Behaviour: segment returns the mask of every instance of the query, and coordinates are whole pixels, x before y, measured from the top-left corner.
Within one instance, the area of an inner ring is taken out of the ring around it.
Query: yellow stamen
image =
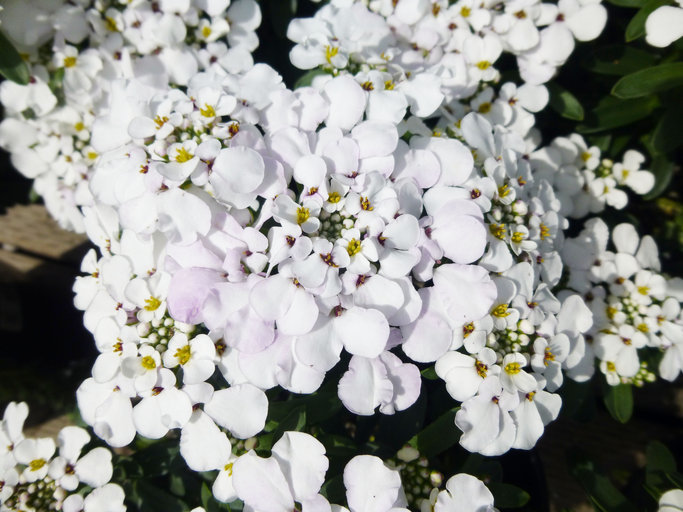
[[[70,68],[75,66],[77,62],[77,58],[72,56],[70,56],[64,58],[64,65],[66,68]]]
[[[505,239],[506,230],[504,224],[498,224],[492,223],[489,227],[489,229],[492,235],[497,238],[501,240]]]
[[[349,255],[349,256],[353,256],[357,254],[361,251],[361,242],[355,238],[348,242],[347,251]]]
[[[188,150],[183,147],[182,147],[177,150],[177,154],[175,158],[176,162],[181,163],[187,162],[188,161],[192,159],[193,157],[188,151]]]
[[[161,301],[157,298],[152,296],[150,298],[146,299],[145,300],[145,304],[144,309],[148,311],[154,311],[159,308],[160,304],[161,306]]]
[[[460,11],[461,16],[465,18],[469,17],[471,14],[471,8],[467,7],[468,6],[463,6]]]
[[[496,317],[501,318],[509,316],[512,313],[508,311],[508,304],[500,304],[493,309],[491,314]]]
[[[303,207],[299,207],[297,210],[297,223],[300,225],[307,221],[309,219],[310,215],[310,210],[307,208]]]
[[[153,357],[149,356],[144,356],[141,361],[141,364],[144,368],[148,370],[152,370],[156,368],[156,363]]]
[[[29,467],[31,471],[37,471],[46,465],[46,460],[41,458],[42,459],[35,459],[29,462]]]
[[[515,362],[507,364],[504,368],[505,372],[510,375],[514,375],[520,373],[521,369],[520,364],[516,362]]]
[[[371,211],[374,209],[371,205],[369,199],[366,197],[361,197],[360,200],[361,205],[361,209],[365,210],[366,211]]]
[[[491,62],[487,61],[481,61],[476,64],[476,67],[482,71],[487,69],[491,66]]]
[[[328,198],[328,202],[332,203],[336,203],[335,204],[339,202],[341,198],[341,195],[337,192],[333,192],[329,194]]]
[[[216,113],[214,108],[210,105],[205,103],[204,108],[205,109],[200,109],[200,113],[203,117],[212,118],[216,116]]]
[[[479,105],[478,111],[483,114],[485,114],[489,113],[492,107],[491,103],[487,102],[485,102]]]
[[[204,38],[208,38],[211,35],[212,31],[211,27],[207,25],[208,26],[204,26],[201,30],[202,35]]]
[[[180,365],[184,365],[190,360],[191,354],[191,349],[189,344],[177,349],[174,355],[178,360]]]
[[[325,54],[326,60],[328,64],[332,64],[331,59],[337,55],[339,51],[339,47],[332,47],[328,45],[327,45],[325,49]]]

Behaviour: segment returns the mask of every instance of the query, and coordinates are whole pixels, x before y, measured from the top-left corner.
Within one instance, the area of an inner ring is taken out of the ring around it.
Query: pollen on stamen
[[[515,362],[505,365],[504,369],[507,374],[511,375],[515,375],[521,372],[521,368],[519,363]]]
[[[360,199],[361,209],[367,211],[371,211],[374,209],[371,205],[369,199],[366,197],[361,197]]]

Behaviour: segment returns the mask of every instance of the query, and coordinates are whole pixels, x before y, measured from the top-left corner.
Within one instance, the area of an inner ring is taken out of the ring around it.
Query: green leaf
[[[586,123],[576,126],[579,133],[587,134],[599,132],[627,125],[649,116],[659,103],[656,97],[651,97],[631,99],[632,100],[621,100],[611,97],[604,98],[597,107],[590,112],[586,119]]]
[[[611,386],[603,382],[603,389],[604,393],[603,400],[611,416],[616,420],[622,423],[627,423],[633,413],[633,405],[632,386],[629,384],[620,384],[615,386]]]
[[[559,113],[563,117],[573,120],[580,121],[584,120],[584,112],[583,108],[575,96],[565,89],[554,82],[551,82],[547,84],[550,94],[550,98],[549,103],[552,109]]]
[[[181,500],[164,491],[145,480],[138,480],[134,484],[142,506],[139,508],[148,512],[185,512],[189,507]]]
[[[577,480],[593,502],[597,510],[608,512],[636,512],[636,508],[611,482],[605,475],[604,471],[596,467],[594,462],[575,449],[573,449],[567,452],[567,457],[570,474]]]
[[[672,179],[675,165],[663,155],[659,155],[654,158],[649,170],[655,175],[655,184],[652,190],[644,196],[644,200],[650,200],[657,197],[667,190]]]
[[[683,142],[683,138],[680,133],[680,124],[683,117],[683,108],[680,105],[664,111],[652,134],[652,144],[655,151],[659,153],[667,153],[679,147]]]
[[[522,507],[528,503],[530,496],[527,492],[513,485],[499,482],[491,482],[486,485],[494,496],[495,504],[497,508],[518,508]]]
[[[683,62],[673,62],[650,67],[640,70],[622,77],[614,86],[611,91],[614,96],[624,99],[637,98],[663,91],[683,84]]]
[[[665,445],[658,441],[651,441],[646,448],[646,471],[649,472],[659,471],[670,472],[675,472],[677,467],[675,458]]]
[[[310,86],[314,78],[319,75],[328,74],[328,72],[320,68],[315,68],[310,70],[301,76],[297,79],[294,85],[294,89],[302,87]]]
[[[28,84],[30,79],[30,74],[29,69],[26,63],[21,57],[10,41],[0,31],[0,73],[6,78],[22,85]]]
[[[436,380],[439,378],[433,366],[432,366],[421,371],[421,373],[422,377],[428,380]]]
[[[601,74],[623,76],[637,71],[644,68],[652,66],[656,63],[655,55],[647,51],[634,48],[621,44],[601,48],[592,53],[585,66],[590,71]]]
[[[631,20],[626,28],[625,37],[626,42],[631,42],[645,35],[645,22],[650,13],[659,7],[671,3],[667,0],[648,0]]]
[[[279,424],[273,433],[275,438],[278,439],[287,431],[302,431],[306,424],[306,408],[303,406],[299,406],[291,411]]]
[[[460,431],[454,426],[455,415],[459,407],[451,409],[443,414],[427,427],[410,439],[409,444],[423,455],[427,457],[431,457],[444,451],[457,443],[460,437]]]

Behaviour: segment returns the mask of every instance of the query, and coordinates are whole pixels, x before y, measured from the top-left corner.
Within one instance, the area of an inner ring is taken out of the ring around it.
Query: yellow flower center
[[[385,82],[385,90],[393,90],[394,88],[394,83],[390,80],[386,81]]]
[[[74,127],[76,131],[80,131],[84,129],[85,127],[84,123],[83,123],[79,121],[74,126]]]
[[[541,239],[544,239],[550,236],[550,231],[549,229],[545,224],[541,223],[540,226],[540,235]]]
[[[328,202],[336,204],[337,203],[341,200],[341,195],[337,192],[333,192],[329,194],[328,198]]]
[[[606,363],[606,367],[609,372],[614,372],[616,371],[616,367],[614,363],[610,361],[607,361]]]
[[[523,242],[525,238],[525,234],[521,232],[514,232],[512,235],[511,239],[513,243],[515,243],[519,244]]]
[[[471,322],[469,323],[464,325],[463,328],[463,337],[466,338],[475,330],[475,325]]]
[[[303,207],[299,207],[297,210],[297,223],[300,225],[307,221],[309,219],[310,215],[310,210],[307,208]]]
[[[96,159],[98,155],[96,152],[92,151],[91,151],[87,153],[87,157],[91,160],[92,160]]]
[[[200,109],[200,113],[203,117],[212,118],[216,116],[216,113],[214,108],[210,105],[205,103],[204,108]]]
[[[526,394],[525,397],[530,402],[534,400],[534,395],[535,397],[536,392],[530,392]]]
[[[149,356],[144,356],[141,361],[141,365],[147,370],[152,370],[156,368],[156,363],[153,357]]]
[[[29,467],[31,471],[37,471],[44,467],[46,463],[46,460],[41,458],[42,459],[35,459],[29,462]]]
[[[545,349],[544,358],[544,365],[548,367],[549,362],[555,360],[555,356],[554,355],[548,347]]]
[[[327,45],[325,49],[325,54],[326,60],[328,64],[332,64],[331,59],[337,55],[339,51],[339,47],[334,47]]]
[[[484,70],[488,69],[491,65],[491,62],[487,61],[481,61],[476,64],[477,68],[478,68],[483,71]]]
[[[177,150],[177,154],[175,158],[176,162],[181,163],[187,162],[188,161],[192,159],[194,157],[183,147],[182,147]]]
[[[189,344],[184,346],[177,349],[174,355],[178,360],[180,365],[184,365],[190,360],[191,354],[191,349]]]
[[[158,129],[160,129],[167,121],[168,123],[169,118],[165,116],[162,117],[157,115],[154,119],[154,122],[157,128]]]
[[[483,114],[486,114],[490,111],[492,107],[491,103],[487,102],[485,102],[479,105],[478,111]]]
[[[64,65],[66,68],[70,68],[75,66],[77,62],[77,58],[72,56],[70,56],[64,58]]]
[[[646,323],[641,323],[636,326],[636,327],[640,332],[647,333],[649,332],[649,329]]]
[[[649,291],[649,287],[645,286],[639,286],[637,289],[638,292],[643,295],[648,295]]]
[[[521,370],[520,364],[516,362],[515,362],[507,364],[504,368],[505,372],[510,375],[514,375],[518,374]]]
[[[228,474],[228,476],[232,476],[232,471],[233,473],[232,467],[233,469],[233,463],[229,463],[224,466],[224,472],[225,470]]]
[[[371,205],[369,199],[366,197],[361,197],[360,200],[361,208],[366,211],[371,211],[374,209]]]
[[[204,38],[208,38],[211,35],[212,31],[211,27],[207,25],[208,26],[204,26],[201,30],[202,35]]]
[[[482,379],[486,378],[487,374],[488,366],[482,362],[478,360],[475,360],[475,368],[479,377],[483,378]]]
[[[586,151],[582,153],[581,158],[583,162],[587,162],[592,156],[591,153],[590,153]]]
[[[496,317],[501,318],[509,316],[512,313],[508,311],[508,304],[500,304],[493,309],[491,314]]]
[[[505,240],[505,233],[506,229],[504,224],[498,224],[492,223],[489,227],[489,229],[492,235],[497,238],[501,240]]]
[[[349,255],[349,256],[353,256],[357,254],[361,251],[361,242],[355,238],[348,242],[347,251]]]
[[[159,308],[160,304],[161,306],[161,301],[157,298],[152,296],[150,298],[146,299],[145,300],[145,304],[144,309],[148,311],[154,311]]]
[[[463,6],[460,11],[461,16],[465,18],[469,17],[471,14],[471,8],[467,7],[468,6]]]
[[[508,184],[501,185],[503,186],[498,187],[498,195],[501,197],[506,197],[510,192],[510,188]]]

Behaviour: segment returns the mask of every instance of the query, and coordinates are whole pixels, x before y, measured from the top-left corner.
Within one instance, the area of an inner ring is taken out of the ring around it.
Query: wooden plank
[[[51,218],[43,206],[37,205],[16,205],[8,208],[6,214],[0,216],[0,245],[7,249],[16,249],[49,259],[65,261],[71,264],[79,264],[84,251],[79,250],[87,241],[87,236],[65,231]]]

